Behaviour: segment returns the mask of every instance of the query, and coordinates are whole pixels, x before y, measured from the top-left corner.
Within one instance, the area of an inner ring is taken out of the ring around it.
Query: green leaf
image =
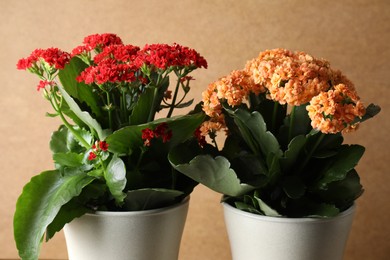
[[[320,144],[318,146],[313,155],[313,157],[318,158],[328,158],[333,156],[337,154],[338,151],[341,147],[344,139],[342,135],[340,133],[336,134],[328,134],[324,135],[322,140]],[[310,136],[308,142],[311,143],[317,140],[317,136]]]
[[[279,180],[281,173],[281,168],[279,158],[278,156],[272,153],[270,153],[269,155],[268,153],[266,160],[268,168],[268,172],[269,184],[272,185],[276,184]]]
[[[225,157],[219,156],[214,158],[209,155],[201,155],[197,156],[188,163],[179,164],[180,158],[180,154],[178,153],[170,153],[168,158],[172,166],[177,170],[187,176],[213,190],[220,193],[231,196],[240,196],[254,189],[255,188],[247,184],[241,183],[234,170],[230,168],[230,162]]]
[[[289,121],[289,127],[291,127],[291,129],[289,129],[290,133],[290,136],[293,137],[300,135],[304,135],[310,131],[311,127],[310,122],[311,124],[311,121],[308,115],[308,113],[306,109],[307,104],[303,104],[303,105],[293,107],[294,111],[294,112],[290,114],[290,117],[288,117]],[[290,120],[294,120],[291,123]]]
[[[58,88],[66,102],[76,117],[89,127],[92,132],[96,133],[100,141],[101,140],[105,140],[105,139],[107,135],[107,131],[103,131],[100,125],[97,120],[92,117],[88,112],[84,111],[82,111],[78,105],[73,99],[65,90],[59,83]]]
[[[329,165],[325,170],[321,179],[317,182],[317,186],[321,188],[326,189],[327,185],[332,182],[342,180],[346,178],[347,173],[351,171],[358,163],[358,162],[364,153],[365,149],[363,146],[357,145],[343,145],[341,149],[337,155],[331,158]]]
[[[307,211],[311,212],[306,216],[309,217],[320,217],[324,218],[329,217],[333,217],[337,216],[340,212],[340,211],[336,206],[332,204],[320,203],[315,203],[317,204],[313,204],[308,207],[310,209]]]
[[[144,189],[132,190],[127,192],[127,196],[125,200],[125,209],[133,211],[144,210],[155,209],[168,206],[173,204],[177,202],[177,198],[183,195],[183,192],[177,190],[154,188],[146,188]]]
[[[65,224],[70,222],[74,219],[80,217],[91,210],[81,205],[75,201],[74,200],[70,200],[67,204],[63,205],[58,213],[54,219],[49,225],[46,230],[46,242],[50,240],[55,234],[55,233],[60,231],[64,226]]]
[[[366,109],[366,111],[365,115],[361,118],[356,118],[353,123],[355,123],[360,122],[360,123],[365,121],[369,119],[374,117],[375,116],[381,111],[381,107],[378,106],[374,104],[369,104]]]
[[[264,214],[253,206],[240,201],[237,201],[234,203],[236,208],[243,211],[249,212],[255,214],[262,215]]]
[[[77,57],[73,57],[70,62],[66,65],[64,69],[59,71],[58,76],[62,85],[68,94],[81,102],[85,102],[91,109],[92,113],[93,113],[98,117],[100,117],[102,113],[101,108],[98,103],[99,97],[96,92],[94,92],[92,87],[85,84],[76,80],[76,79],[84,69],[89,66]]]
[[[256,195],[255,194],[254,198],[257,202],[260,209],[264,214],[266,216],[274,217],[278,217],[281,216],[277,211],[273,209],[269,206],[261,199]]]
[[[133,125],[137,125],[147,123],[149,119],[149,115],[152,108],[151,107],[152,104],[155,97],[157,90],[155,87],[149,87],[151,88],[146,88],[146,89],[139,98],[137,102],[132,111],[132,113],[130,117],[130,124]]]
[[[18,199],[14,219],[14,235],[16,244],[19,251],[19,256],[24,260],[33,260],[38,259],[40,247],[46,228],[53,220],[59,211],[61,207],[74,197],[79,195],[84,187],[93,181],[93,178],[83,174],[79,174],[62,177],[58,171],[46,171],[32,178],[30,182],[25,186],[22,193]]]
[[[122,204],[124,199],[126,196],[126,194],[122,192],[126,185],[126,171],[124,162],[119,158],[118,158],[115,154],[109,163],[105,172],[104,173],[104,177],[106,181],[107,185],[117,204],[120,205]]]
[[[78,167],[83,165],[83,160],[84,154],[80,154],[69,152],[65,153],[57,153],[53,154],[53,158],[54,162],[62,166],[74,167]]]
[[[67,140],[68,130],[64,125],[60,126],[58,130],[52,133],[51,139],[50,142],[50,148],[53,153],[64,153],[69,152],[69,147],[68,149]]]
[[[363,188],[360,183],[360,179],[356,171],[352,169],[347,175],[345,179],[338,181],[333,182],[329,184],[326,190],[321,189],[313,191],[321,197],[321,199],[329,203],[335,203],[339,208],[344,209],[352,205],[355,200],[363,193]]]
[[[272,153],[278,156],[282,155],[278,141],[274,135],[269,131],[267,131],[267,127],[261,114],[256,111],[251,113],[245,109],[239,108],[234,111],[227,109],[227,110],[234,118],[234,120],[239,128],[243,138],[248,145],[253,151],[253,152],[257,154],[261,151],[265,155]]]
[[[70,222],[74,219],[83,215],[86,213],[94,211],[85,206],[91,201],[96,201],[106,193],[107,187],[105,184],[98,182],[93,182],[84,188],[79,196],[73,198],[67,203],[63,205],[58,213],[54,219],[46,229],[46,241],[52,238],[56,232],[58,232],[63,228],[65,224]]]
[[[289,144],[287,149],[284,153],[284,156],[280,159],[281,167],[282,167],[284,172],[287,171],[291,170],[291,169],[297,161],[298,158],[306,142],[306,139],[304,135],[299,135],[295,137],[294,137]]]
[[[288,197],[292,198],[293,199],[297,199],[301,197],[305,194],[306,188],[306,186],[298,176],[293,176],[287,176],[283,183],[283,189]]]

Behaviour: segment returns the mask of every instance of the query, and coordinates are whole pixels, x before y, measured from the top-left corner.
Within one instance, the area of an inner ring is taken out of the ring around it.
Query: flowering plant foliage
[[[116,34],[98,34],[85,37],[83,45],[76,47],[70,54],[57,48],[39,49],[33,51],[29,57],[19,60],[16,68],[29,71],[41,78],[37,88],[50,103],[55,111],[47,116],[60,117],[62,124],[52,135],[50,145],[56,170],[46,171],[34,177],[24,188],[18,200],[14,220],[14,235],[21,259],[37,259],[41,242],[45,234],[47,241],[67,223],[73,219],[93,210],[109,210],[114,211],[151,209],[166,206],[180,201],[190,193],[198,183],[174,170],[167,159],[168,152],[177,145],[194,137],[194,133],[206,116],[202,113],[192,113],[181,116],[172,116],[174,109],[190,106],[193,100],[184,101],[190,89],[191,72],[198,68],[207,68],[207,61],[195,50],[176,44],[158,44],[146,45],[142,48],[124,44]],[[157,112],[167,109],[166,118],[155,119]],[[171,89],[169,81],[176,82]]]
[[[177,170],[212,189],[225,195],[223,200],[242,210],[258,214],[270,216],[303,217],[331,217],[348,208],[363,192],[359,177],[355,168],[364,152],[364,146],[343,144],[343,134],[356,129],[361,122],[378,114],[381,108],[372,104],[366,107],[361,102],[352,83],[340,71],[332,69],[327,61],[315,58],[303,52],[293,52],[283,49],[275,49],[261,52],[258,57],[248,62],[243,70],[234,71],[230,74],[210,84],[203,94],[203,109],[209,119],[202,124],[197,134],[203,148],[185,155],[174,149],[168,157]],[[223,129],[227,134],[223,148],[219,151],[216,140],[216,133]],[[204,137],[209,135],[215,146],[206,143]]]

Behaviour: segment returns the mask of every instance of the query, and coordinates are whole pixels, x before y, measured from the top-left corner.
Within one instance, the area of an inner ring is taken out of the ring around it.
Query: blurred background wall
[[[119,35],[125,43],[142,46],[146,43],[178,43],[197,49],[208,61],[210,69],[197,71],[192,96],[200,102],[201,93],[209,83],[233,70],[242,68],[247,60],[255,57],[262,50],[280,47],[295,50],[301,50],[330,61],[332,66],[342,70],[355,84],[360,96],[367,104],[372,102],[381,105],[383,109],[379,116],[362,125],[358,132],[348,135],[347,142],[363,144],[368,150],[358,167],[366,192],[358,201],[358,207],[346,251],[346,260],[387,260],[390,254],[389,201],[389,138],[390,48],[390,0],[331,0],[325,1],[295,0],[187,0],[175,1],[153,0],[134,1],[130,0],[105,1],[89,0],[0,0],[0,90],[0,152],[0,259],[18,258],[13,240],[12,221],[15,204],[24,184],[34,175],[43,170],[53,168],[48,143],[51,133],[58,125],[59,121],[44,116],[50,107],[36,90],[37,79],[32,75],[16,70],[17,59],[28,55],[36,48],[58,47],[68,51],[81,43],[84,37],[90,34],[111,32]],[[192,195],[191,204],[180,253],[180,260],[230,260],[229,247],[224,225],[219,195],[199,186]],[[41,259],[67,259],[65,242],[62,233],[48,243],[43,244]]]

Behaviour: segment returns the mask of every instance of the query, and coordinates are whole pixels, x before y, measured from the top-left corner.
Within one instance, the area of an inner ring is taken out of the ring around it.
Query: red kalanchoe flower
[[[107,151],[108,150],[108,146],[109,146],[107,142],[103,141],[100,141],[99,144],[99,148],[103,151]]]
[[[167,131],[161,136],[163,141],[163,143],[165,143],[171,140],[172,136],[172,130],[169,130]]]
[[[167,129],[168,131],[168,124],[165,122],[160,124],[155,128],[154,133],[154,135],[157,137],[162,137],[165,133]]]
[[[172,66],[180,66],[178,67],[192,66],[200,68],[201,67],[207,68],[207,63],[205,59],[198,53],[194,50],[177,44],[170,45],[166,44],[153,44],[149,45],[147,44],[139,53],[136,62],[138,66],[142,66],[143,64],[155,66],[157,68],[162,69],[166,69]]]
[[[21,70],[24,70],[32,68],[41,59],[47,63],[51,66],[57,69],[63,69],[66,64],[70,61],[70,54],[61,50],[57,48],[49,48],[47,49],[37,49],[32,52],[29,57],[25,58],[19,60],[17,64],[17,68]]]
[[[94,152],[90,152],[88,158],[88,160],[92,161],[93,160],[97,157],[95,153]]]
[[[202,133],[200,129],[200,127],[199,127],[195,130],[194,135],[195,137],[198,141],[198,143],[200,147],[204,147],[205,146],[207,142],[206,143],[206,139],[204,135],[202,135]]]
[[[128,45],[109,45],[104,48],[101,53],[97,54],[94,58],[94,61],[96,64],[104,60],[114,60],[118,62],[131,62],[135,60],[137,54],[140,49],[138,46]]]
[[[165,122],[160,124],[155,128],[154,133],[155,137],[157,138],[161,137],[163,142],[165,143],[169,141],[171,139],[172,135],[172,130],[169,130],[169,127],[167,123]]]
[[[142,138],[144,141],[144,145],[146,146],[150,146],[150,142],[154,137],[154,131],[152,129],[148,128],[142,130]]]
[[[119,38],[116,34],[106,33],[104,34],[95,34],[85,37],[83,42],[90,50],[98,48],[103,48],[103,47],[115,44],[123,44],[123,43],[120,37]]]
[[[55,83],[53,81],[41,80],[38,85],[37,87],[37,91],[41,90],[39,89],[43,89],[47,86],[53,86]]]
[[[77,46],[77,47],[73,49],[71,53],[73,58],[73,56],[85,54],[93,50],[97,50],[99,52],[105,47],[111,45],[121,45],[123,44],[121,39],[116,34],[112,34],[106,33],[108,34],[96,34],[90,35],[84,38],[83,43],[84,45]]]

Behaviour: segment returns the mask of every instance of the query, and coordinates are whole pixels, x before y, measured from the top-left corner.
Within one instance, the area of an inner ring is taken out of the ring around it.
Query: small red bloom
[[[155,128],[154,133],[154,135],[157,137],[159,137],[163,136],[168,128],[168,124],[165,122],[160,124]]]
[[[97,157],[95,153],[94,152],[90,152],[88,158],[88,160],[92,161],[93,160]]]
[[[38,90],[43,89],[47,86],[53,86],[55,83],[52,81],[41,80],[38,85],[37,87],[37,91],[40,91]]]
[[[168,130],[170,131],[165,132],[163,136],[162,134],[162,138],[164,144],[165,143],[171,140],[172,136],[172,130]]]
[[[108,143],[104,141],[100,141],[99,144],[100,149],[103,151],[107,151],[108,149],[108,145],[109,147]]]
[[[142,130],[142,138],[144,141],[144,145],[146,146],[150,146],[150,142],[154,137],[154,131],[149,128],[147,128]]]
[[[198,143],[200,147],[204,147],[207,143],[205,138],[206,137],[202,135],[201,132],[200,127],[199,127],[195,130],[194,135],[198,141]]]

